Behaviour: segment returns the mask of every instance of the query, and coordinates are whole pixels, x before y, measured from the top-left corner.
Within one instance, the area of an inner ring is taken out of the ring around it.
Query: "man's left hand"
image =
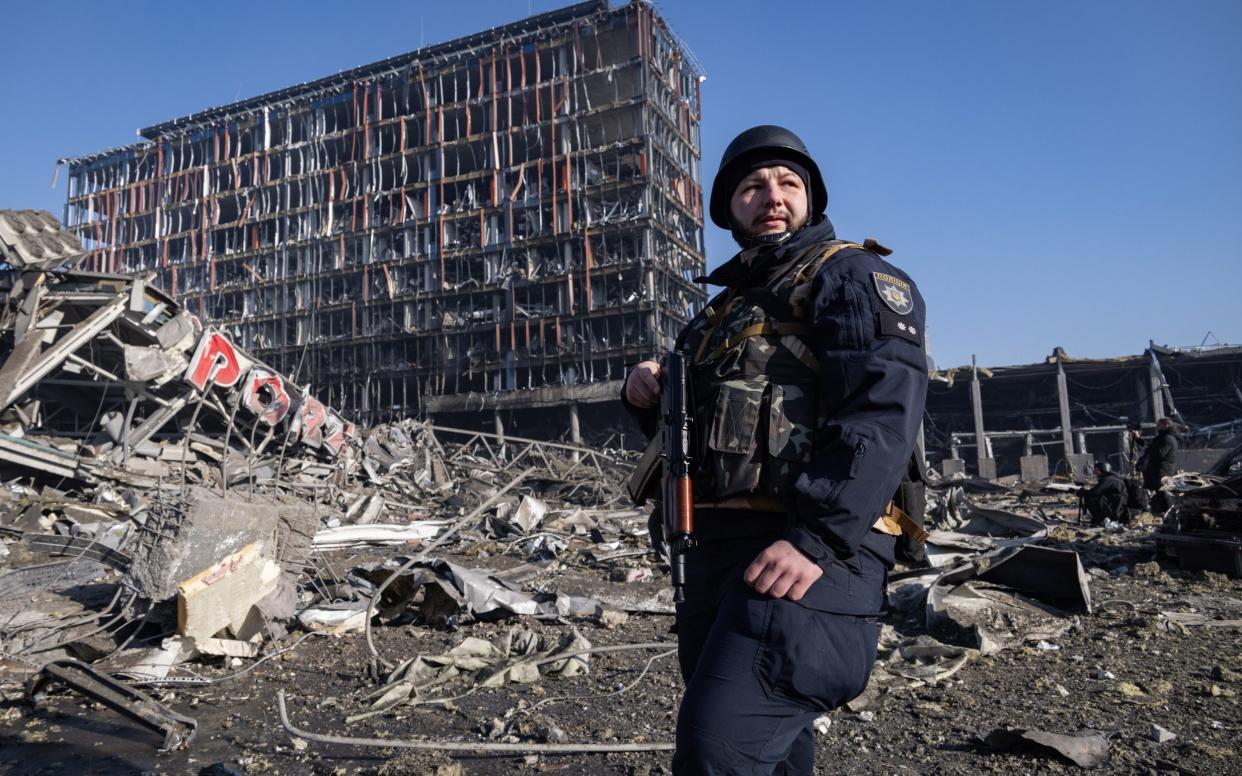
[[[823,574],[822,569],[786,540],[778,540],[761,552],[745,571],[744,581],[758,592],[774,598],[784,598],[796,602],[803,597],[813,582]]]

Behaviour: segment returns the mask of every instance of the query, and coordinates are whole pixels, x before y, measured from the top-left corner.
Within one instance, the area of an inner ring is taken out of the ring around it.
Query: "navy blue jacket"
[[[821,431],[822,446],[796,484],[795,521],[784,537],[811,557],[822,559],[830,553],[847,557],[853,554],[896,490],[912,454],[924,410],[928,380],[924,343],[926,314],[924,301],[910,277],[869,250],[847,249],[837,253],[812,279],[811,339],[822,367],[821,397],[827,397],[827,427]],[[880,295],[886,274],[908,283],[912,304],[909,312],[901,315]],[[806,240],[825,241],[835,237],[827,218],[794,234],[791,249]]]
[[[854,554],[894,493],[910,459],[924,410],[928,378],[924,349],[925,303],[910,278],[872,251],[852,248],[840,251],[812,278],[809,312],[813,333],[805,338],[813,346],[822,368],[820,397],[826,397],[827,413],[812,461],[796,483],[793,504],[794,520],[783,537],[823,565]],[[744,264],[737,255],[704,279],[714,285],[746,285],[765,275],[765,268],[780,262],[790,253],[836,237],[828,218],[821,218],[771,250],[771,254]],[[645,431],[654,432],[659,410],[640,410],[625,404]],[[903,284],[909,297],[899,302],[881,295],[886,291],[900,298]]]

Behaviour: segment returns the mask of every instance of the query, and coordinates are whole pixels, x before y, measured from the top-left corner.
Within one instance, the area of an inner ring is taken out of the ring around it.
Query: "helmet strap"
[[[790,238],[794,232],[790,231],[758,235],[750,235],[735,227],[731,232],[733,239],[744,251],[752,248],[774,246],[781,244]]]

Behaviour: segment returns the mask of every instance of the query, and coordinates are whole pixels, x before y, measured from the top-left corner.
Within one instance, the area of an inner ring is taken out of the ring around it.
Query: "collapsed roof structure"
[[[221,482],[254,478],[257,463],[279,457],[283,461],[290,447],[330,461],[338,456],[356,434],[355,426],[286,376],[233,343],[227,335],[203,323],[143,277],[75,270],[87,256],[73,236],[61,230],[49,213],[34,211],[0,211],[0,258],[10,269],[0,275],[4,305],[0,317],[5,353],[0,368],[0,461],[74,481],[94,484],[106,480],[147,486],[168,475],[164,461],[191,462],[201,458],[219,463]],[[172,438],[181,444],[170,447],[155,442]]]
[[[939,462],[946,474],[970,472],[986,479],[1018,473],[1024,481],[1038,481],[1055,472],[1073,476],[1089,476],[1093,460],[1108,460],[1119,471],[1126,471],[1135,458],[1127,433],[1134,428],[1149,432],[1159,418],[1169,416],[1179,423],[1191,443],[1181,451],[1181,468],[1200,470],[1237,442],[1230,442],[1242,429],[1242,347],[1174,348],[1152,344],[1140,355],[1101,359],[1074,358],[1058,347],[1043,363],[1000,367],[969,366],[932,372],[924,429],[929,458]]]

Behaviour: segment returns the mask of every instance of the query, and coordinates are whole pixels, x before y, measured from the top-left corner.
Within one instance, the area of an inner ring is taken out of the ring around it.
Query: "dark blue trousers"
[[[679,714],[673,770],[677,776],[739,774],[812,775],[815,749],[812,721],[819,715],[852,699],[865,688],[876,654],[878,628],[873,617],[831,613],[756,593],[741,579],[745,568],[772,540],[752,537],[705,544],[688,555],[686,602],[677,606],[679,661],[686,688]]]

